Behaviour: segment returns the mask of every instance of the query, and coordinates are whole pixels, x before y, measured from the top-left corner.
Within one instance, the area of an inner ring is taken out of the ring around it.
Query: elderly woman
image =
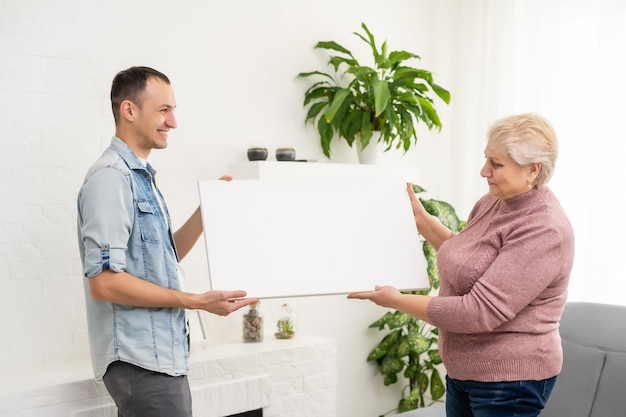
[[[414,194],[410,183],[407,188],[419,233],[439,251],[437,260],[441,278],[440,294],[435,297],[405,294],[390,286],[376,287],[375,291],[349,294],[349,298],[364,299],[405,312],[434,325],[440,329],[439,348],[447,373],[446,413],[448,417],[527,417],[540,415],[562,366],[562,353],[558,327],[567,294],[567,288],[574,255],[574,237],[571,225],[559,202],[546,184],[552,175],[558,152],[557,140],[553,129],[547,121],[533,113],[507,117],[496,122],[489,131],[485,154],[486,161],[480,173],[487,181],[490,191],[473,206],[464,230],[457,234],[452,233],[435,218],[428,214]]]

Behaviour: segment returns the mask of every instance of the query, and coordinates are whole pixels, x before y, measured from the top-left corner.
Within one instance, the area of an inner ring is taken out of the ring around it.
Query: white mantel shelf
[[[213,345],[207,342],[197,343],[192,346],[189,376],[193,399],[194,417],[221,417],[262,408],[265,417],[336,417],[336,344],[333,339],[314,337],[300,334],[288,341],[269,338],[260,343],[245,343],[238,341],[228,341]],[[21,385],[11,376],[3,378],[3,390],[0,394],[0,417],[116,417],[117,412],[101,381],[93,380],[90,363],[78,362],[24,373],[30,380],[30,384]]]
[[[405,182],[418,182],[420,169],[416,166],[395,164],[391,165],[348,164],[321,162],[269,161],[248,161],[235,163],[230,166],[228,172],[236,179],[285,179],[318,178],[322,179],[335,178],[396,178]]]

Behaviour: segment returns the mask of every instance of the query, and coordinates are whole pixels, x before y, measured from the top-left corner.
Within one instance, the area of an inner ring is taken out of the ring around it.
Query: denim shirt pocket
[[[160,243],[161,239],[161,235],[160,230],[161,230],[158,209],[149,201],[137,201],[137,214],[142,240],[153,243]]]

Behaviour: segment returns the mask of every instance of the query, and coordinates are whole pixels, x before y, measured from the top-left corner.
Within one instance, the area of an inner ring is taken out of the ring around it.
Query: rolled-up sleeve
[[[134,214],[132,191],[128,180],[120,170],[112,168],[102,168],[96,172],[86,181],[81,190],[78,201],[79,221],[79,236],[84,249],[83,254],[84,276],[92,277],[107,269],[117,272],[124,271],[126,266],[126,252],[133,224]]]

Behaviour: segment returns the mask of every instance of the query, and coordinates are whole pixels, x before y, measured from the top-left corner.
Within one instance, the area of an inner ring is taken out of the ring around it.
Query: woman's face
[[[538,168],[533,163],[529,166],[520,166],[511,158],[507,155],[496,152],[488,146],[484,150],[486,161],[480,172],[481,176],[487,179],[490,194],[504,200],[520,195],[530,190],[534,184],[533,182],[538,172]]]

